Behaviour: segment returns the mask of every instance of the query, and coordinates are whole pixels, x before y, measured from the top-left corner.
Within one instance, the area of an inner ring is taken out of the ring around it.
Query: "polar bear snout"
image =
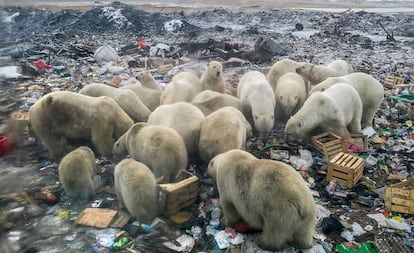
[[[304,67],[302,66],[300,67],[299,67],[295,69],[296,73],[301,74],[303,68],[304,70]]]

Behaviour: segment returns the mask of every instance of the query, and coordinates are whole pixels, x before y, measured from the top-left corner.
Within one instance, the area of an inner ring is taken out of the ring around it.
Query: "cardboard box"
[[[326,179],[329,181],[334,180],[338,182],[338,184],[351,188],[359,181],[363,174],[364,162],[365,162],[363,158],[357,157],[343,152],[339,152],[335,157],[331,159],[328,166],[328,170]]]
[[[410,214],[414,214],[414,179],[411,179],[404,182],[394,184],[386,187],[385,198],[385,205],[387,209],[393,212],[396,212]]]
[[[331,159],[332,158],[337,154],[340,152],[346,152],[346,149],[344,141],[341,137],[330,132],[329,132],[314,136],[311,139],[313,145],[316,150],[324,156],[325,156]]]
[[[197,176],[193,175],[186,171],[183,171],[182,175],[183,179],[176,183],[158,184],[159,192],[159,202],[160,210],[163,214],[167,215],[171,215],[176,213],[183,208],[191,205],[195,202],[198,197],[199,189],[199,179]]]

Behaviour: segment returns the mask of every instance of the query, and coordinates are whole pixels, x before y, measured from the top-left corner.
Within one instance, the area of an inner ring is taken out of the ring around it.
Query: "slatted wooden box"
[[[396,88],[396,85],[403,84],[404,84],[405,79],[402,77],[390,75],[389,75],[385,78],[384,83],[384,85],[389,88],[393,88],[392,89]]]
[[[338,182],[338,184],[351,188],[355,185],[362,176],[363,172],[364,162],[365,162],[363,158],[357,157],[343,152],[339,152],[335,157],[331,159],[328,166],[328,170],[326,178],[329,181],[334,180]]]
[[[197,176],[193,175],[186,171],[183,171],[183,179],[176,183],[158,184],[159,194],[159,203],[161,212],[166,215],[170,215],[174,214],[178,212],[183,208],[192,205],[196,200],[198,196],[199,190],[199,179]]]
[[[346,150],[345,144],[343,138],[330,132],[329,132],[314,136],[311,139],[313,145],[315,149],[323,155],[331,159],[332,158],[337,154],[340,152],[345,152]]]
[[[404,182],[397,183],[389,186],[386,188],[385,197],[385,205],[388,210],[395,212],[410,214],[414,214],[414,179],[411,179]]]

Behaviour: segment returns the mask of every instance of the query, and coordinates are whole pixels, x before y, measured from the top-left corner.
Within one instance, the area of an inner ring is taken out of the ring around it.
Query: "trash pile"
[[[223,10],[189,13],[149,13],[118,2],[84,12],[68,10],[54,13],[46,11],[22,8],[6,8],[0,47],[0,167],[8,168],[0,178],[0,182],[6,178],[12,182],[0,192],[0,252],[222,252],[262,252],[254,242],[257,232],[242,222],[231,228],[222,226],[220,219],[222,215],[217,189],[201,164],[190,164],[187,177],[177,185],[159,185],[160,195],[165,205],[160,216],[148,224],[141,224],[119,209],[113,187],[114,161],[97,160],[98,172],[96,183],[102,187],[96,198],[91,203],[77,203],[65,196],[57,176],[57,166],[49,158],[47,152],[30,131],[27,115],[30,106],[48,92],[63,90],[78,91],[88,83],[99,82],[118,87],[137,82],[135,74],[142,70],[150,71],[162,87],[178,72],[185,70],[201,74],[208,59],[223,61],[225,78],[228,88],[235,88],[242,73],[254,69],[266,72],[273,61],[284,58],[321,63],[337,58],[345,59],[360,71],[369,73],[382,82],[386,90],[386,98],[377,112],[373,127],[364,129],[362,135],[354,136],[352,145],[345,147],[340,137],[329,133],[313,138],[311,142],[283,143],[283,126],[274,129],[265,142],[253,138],[248,141],[248,150],[257,157],[283,161],[297,169],[311,188],[317,205],[317,225],[314,237],[314,247],[302,252],[412,252],[414,248],[414,152],[414,135],[413,130],[414,104],[414,40],[404,36],[410,14],[391,15],[361,12],[328,13],[313,11],[304,12],[288,10],[258,13],[234,13]],[[195,188],[196,194],[182,202],[176,198],[175,190]],[[394,41],[384,33],[388,28],[392,31]],[[278,252],[300,252],[292,247]],[[13,166],[26,168],[14,173]],[[18,183],[24,185],[16,191]]]

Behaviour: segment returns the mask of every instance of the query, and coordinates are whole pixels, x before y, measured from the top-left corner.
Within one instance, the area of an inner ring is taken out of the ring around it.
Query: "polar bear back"
[[[150,111],[154,111],[160,104],[161,91],[148,88],[138,83],[134,84],[130,84],[120,87],[121,90],[125,89],[133,91],[142,101],[148,108]]]
[[[146,123],[136,123],[122,136],[115,142],[113,149],[114,156],[119,159],[121,157],[128,154],[134,159],[143,163],[151,169],[156,177],[157,178],[163,177],[162,183],[169,183],[173,181],[180,170],[187,168],[188,158],[186,147],[182,137],[174,130],[165,126],[153,125]]]
[[[200,138],[198,148],[200,157],[203,161],[208,163],[214,156],[225,152],[232,149],[245,149],[246,138],[251,135],[252,128],[241,112],[233,107],[228,106],[219,109],[206,117],[202,123],[200,133]]]
[[[195,157],[197,154],[197,148],[199,137],[200,132],[201,124],[204,118],[204,114],[195,106],[189,103],[185,102],[179,102],[169,105],[162,105],[153,111],[149,117],[148,122],[150,124],[157,125],[161,125],[169,127],[175,130],[180,134],[184,141],[186,145],[187,150],[189,157]]]
[[[135,93],[129,90],[123,90],[103,84],[93,83],[86,86],[79,91],[80,94],[86,95],[94,97],[105,96],[109,97],[115,100],[120,106],[135,122],[140,121],[147,121],[149,115],[151,111],[148,108]]]
[[[200,79],[194,74],[190,72],[180,72],[174,76],[169,84],[165,88],[161,96],[160,104],[171,104],[177,102],[191,102],[196,95],[202,91],[202,87]]]
[[[194,97],[192,104],[198,107],[204,114],[206,116],[210,115],[213,112],[223,107],[227,106],[231,106],[241,111],[241,103],[240,99],[228,94],[223,94],[215,91],[209,90],[205,90]]]
[[[157,194],[156,189],[157,185],[155,177],[151,170],[144,164],[133,159],[125,158],[115,166],[114,173],[114,186],[120,208],[126,207],[129,213],[140,222],[143,223],[150,222],[157,214]]]
[[[270,69],[267,75],[268,80],[273,90],[275,90],[277,85],[277,83],[280,77],[289,72],[295,72],[295,69],[301,65],[297,62],[293,60],[289,59],[282,59],[273,64]]]

